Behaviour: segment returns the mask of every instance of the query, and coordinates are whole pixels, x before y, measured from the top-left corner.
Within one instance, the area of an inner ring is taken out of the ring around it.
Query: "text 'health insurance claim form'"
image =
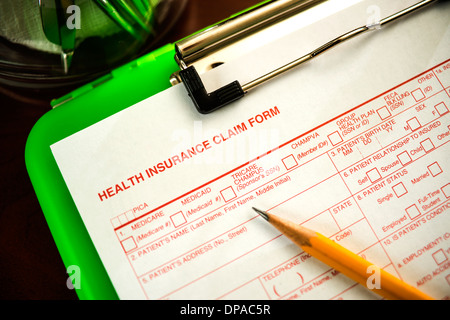
[[[450,54],[449,1],[433,5],[385,28],[363,35],[256,89],[240,100],[209,115],[197,113],[183,86],[178,85],[126,109],[53,145],[52,151],[82,218],[119,297],[125,299],[379,299],[376,295],[300,250],[253,211],[252,206],[277,214],[321,233],[437,299],[449,298],[450,294]],[[331,38],[322,34],[323,23],[339,25],[349,20],[341,15],[349,12],[366,20],[368,3],[362,2],[281,39],[299,48],[293,51],[294,58],[308,52],[305,43],[314,47]],[[242,83],[262,62],[254,63],[256,53],[208,72],[203,77],[207,85],[239,79]],[[273,57],[287,55],[280,52],[284,45],[276,44],[266,50]],[[385,11],[380,1],[381,15]]]

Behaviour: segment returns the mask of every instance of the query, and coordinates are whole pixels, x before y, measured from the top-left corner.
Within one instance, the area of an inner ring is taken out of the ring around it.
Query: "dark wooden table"
[[[66,92],[61,92],[53,96],[32,90],[27,93],[14,88],[0,87],[0,105],[2,112],[0,119],[0,253],[0,299],[78,299],[75,291],[67,288],[66,281],[68,276],[50,232],[26,171],[24,159],[24,149],[27,137],[34,123],[45,113],[50,110],[49,99],[58,97]],[[166,43],[175,41],[196,31],[226,18],[232,14],[261,2],[257,0],[188,0],[188,4],[181,18],[164,40]]]

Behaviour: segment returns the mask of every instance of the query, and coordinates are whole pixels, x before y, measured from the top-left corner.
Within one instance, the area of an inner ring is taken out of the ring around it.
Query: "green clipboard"
[[[160,48],[122,66],[58,99],[52,100],[52,106],[58,106],[41,117],[30,132],[25,149],[25,161],[28,173],[43,212],[64,264],[68,268],[73,265],[79,268],[82,280],[79,288],[75,288],[79,299],[118,299],[118,296],[109,278],[72,198],[50,149],[51,145],[136,103],[170,87],[170,75],[180,70],[175,58],[175,44],[168,44]],[[225,21],[250,10],[272,1],[264,1],[257,5],[235,14]]]
[[[117,299],[118,297],[86,229],[78,211],[67,188],[50,148],[51,145],[117,112],[165,89],[170,87],[169,76],[179,68],[174,59],[174,45],[167,45],[155,51],[114,70],[110,73],[92,82],[53,102],[57,104],[68,99],[64,104],[49,111],[36,123],[29,135],[25,150],[25,162],[33,186],[49,227],[66,268],[72,265],[78,266],[81,272],[81,285],[76,291],[80,299]]]

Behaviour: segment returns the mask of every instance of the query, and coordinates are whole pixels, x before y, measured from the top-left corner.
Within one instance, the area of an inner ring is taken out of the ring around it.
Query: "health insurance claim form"
[[[316,230],[437,299],[450,298],[450,111],[450,51],[449,2],[438,2],[397,22],[344,43],[310,62],[252,91],[242,99],[209,115],[197,114],[183,86],[178,85],[126,109],[53,145],[52,151],[89,233],[120,298],[131,299],[374,299],[381,298],[302,251],[254,213],[252,206],[264,209]],[[272,60],[293,60],[343,32],[364,24],[374,11],[383,17],[415,1],[399,1],[392,7],[392,1],[353,2],[350,6],[283,37],[270,47],[252,53],[203,75],[208,90],[237,78],[242,84],[271,68]]]

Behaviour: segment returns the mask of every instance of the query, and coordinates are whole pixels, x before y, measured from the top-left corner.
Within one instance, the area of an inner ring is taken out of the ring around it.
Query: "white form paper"
[[[252,206],[274,213],[316,230],[437,299],[450,298],[450,143],[450,51],[449,2],[438,3],[384,28],[359,37],[256,89],[240,100],[209,115],[197,114],[183,86],[178,85],[126,109],[51,146],[55,158],[88,231],[120,298],[133,299],[375,299],[379,297],[303,252],[252,211]],[[289,50],[278,44],[264,51],[273,58],[259,57],[261,50],[202,75],[211,87],[237,79],[245,84],[245,78],[260,71],[264,61],[282,59]],[[333,15],[279,40],[293,44],[323,41],[325,31],[336,30],[349,20],[341,15]],[[368,9],[375,2],[363,2],[339,13],[362,18],[363,23],[377,7],[384,18],[386,0]],[[304,45],[290,54],[300,56],[308,51]],[[415,1],[399,1],[404,5]]]

